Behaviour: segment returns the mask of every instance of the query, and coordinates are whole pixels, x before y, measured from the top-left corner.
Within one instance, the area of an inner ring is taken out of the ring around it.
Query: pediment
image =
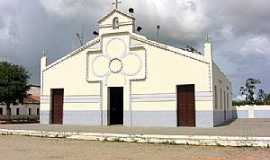
[[[135,18],[129,15],[124,13],[117,10],[114,10],[112,11],[108,14],[102,18],[97,22],[100,24],[108,24],[112,22],[113,18],[118,17],[121,22],[127,22],[134,21],[135,19]]]

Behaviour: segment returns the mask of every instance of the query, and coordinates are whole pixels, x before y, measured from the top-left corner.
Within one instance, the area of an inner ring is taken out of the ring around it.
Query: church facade
[[[143,36],[135,32],[135,19],[132,15],[126,14],[116,8],[99,21],[99,35],[94,39],[78,49],[58,60],[48,65],[46,56],[41,57],[41,118],[40,116],[41,123],[48,124],[113,125],[122,125],[132,127],[142,126],[153,127],[175,127],[182,126],[205,127],[212,127],[216,126],[232,119],[232,90],[231,83],[219,69],[213,60],[211,43],[208,40],[204,45],[204,53],[200,54],[183,49],[173,47],[150,40]]]

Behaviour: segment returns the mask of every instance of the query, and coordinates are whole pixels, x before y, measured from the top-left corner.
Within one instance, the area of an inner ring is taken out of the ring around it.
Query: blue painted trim
[[[270,118],[270,110],[255,110],[254,113],[254,117],[257,118]]]

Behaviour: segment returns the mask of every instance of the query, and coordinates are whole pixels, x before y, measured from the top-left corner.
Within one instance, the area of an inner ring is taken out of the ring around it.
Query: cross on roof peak
[[[116,1],[111,4],[115,5],[115,9],[118,9],[118,5],[122,3],[122,2],[118,0],[114,0]]]

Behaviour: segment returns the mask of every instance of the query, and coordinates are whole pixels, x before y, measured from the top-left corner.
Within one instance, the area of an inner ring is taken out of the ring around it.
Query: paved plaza
[[[146,134],[169,135],[192,135],[215,136],[237,136],[260,137],[270,137],[270,119],[237,119],[229,124],[213,128],[191,128],[187,127],[171,128],[143,128],[135,127],[111,126],[107,127],[107,126],[102,127],[98,126],[89,126],[67,125],[53,125],[31,124],[18,124],[0,125],[0,129],[23,130],[47,131],[64,132],[82,132],[101,133],[105,133],[128,134]]]
[[[145,128],[117,126],[102,127],[94,126],[60,125],[51,125],[29,124],[23,124],[1,125],[0,128],[0,135],[19,135],[50,138],[62,138],[79,140],[98,141],[121,142],[147,143],[162,144],[192,145],[216,146],[253,147],[261,147],[270,148],[270,119],[238,119],[226,125],[213,128],[181,128],[183,127],[175,128]]]

